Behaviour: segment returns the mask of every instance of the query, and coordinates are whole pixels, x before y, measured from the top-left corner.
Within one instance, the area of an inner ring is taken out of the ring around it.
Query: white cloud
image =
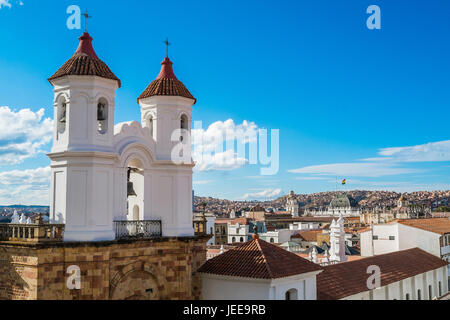
[[[402,167],[401,163],[439,162],[450,161],[450,140],[442,141],[413,146],[383,148],[378,151],[379,157],[369,158],[363,159],[353,163],[340,163],[310,166],[297,169],[289,170],[289,172],[294,173],[346,177],[375,177],[388,176],[421,172],[423,170]],[[308,176],[301,179],[313,179]]]
[[[44,109],[34,112],[29,109],[22,109],[17,112],[5,106],[0,107],[0,163],[5,164],[17,164],[21,163],[26,159],[32,157],[41,152],[43,152],[42,147],[51,141],[52,135],[53,121],[49,118],[43,118],[44,114]]]
[[[310,166],[297,169],[289,170],[290,173],[312,174],[333,176],[346,177],[354,176],[365,177],[378,177],[392,175],[415,173],[420,171],[416,169],[401,168],[389,163],[338,163],[334,164],[330,164]]]
[[[425,190],[429,191],[438,190],[450,190],[450,184],[446,183],[423,183],[411,181],[369,181],[353,179],[348,179],[347,183],[353,187],[351,188],[356,188],[360,190],[388,191],[405,192],[413,192],[419,190]]]
[[[429,143],[420,145],[404,147],[394,147],[381,149],[378,154],[384,157],[366,160],[378,160],[380,161],[387,160],[395,162],[435,162],[450,161],[450,140],[445,141],[433,142]]]
[[[194,183],[192,184],[197,185],[203,185],[208,184],[214,181],[210,180],[196,180],[192,182]]]
[[[212,154],[206,154],[202,155],[201,160],[197,162],[194,171],[210,171],[214,170],[221,171],[229,171],[237,169],[242,167],[248,162],[246,158],[241,158],[231,149],[220,153]],[[194,161],[197,161],[196,158],[195,152],[193,155]]]
[[[6,7],[10,8],[12,7],[12,3],[10,3],[14,1],[9,0],[0,0],[0,10],[2,7]],[[16,2],[21,6],[25,4],[23,2],[19,0],[20,1],[15,1]]]
[[[49,205],[49,191],[51,169],[48,167],[41,168],[26,170],[16,170],[4,172],[0,172],[0,204],[5,205],[21,204],[22,205]]]
[[[242,199],[247,200],[262,200],[271,199],[279,196],[283,193],[281,189],[266,189],[259,192],[249,193],[245,194],[242,198]]]
[[[11,4],[10,4],[9,0],[0,0],[0,10],[3,6],[11,8]]]
[[[256,143],[258,131],[258,126],[252,122],[245,121],[241,124],[236,125],[231,118],[223,122],[218,121],[210,125],[206,130],[195,128],[192,131],[192,145],[193,147],[192,156],[196,164],[195,171],[212,171],[210,170],[227,171],[234,170],[245,166],[248,162],[245,156],[245,151],[240,153],[239,146],[244,146],[250,143]]]
[[[329,180],[329,178],[323,177],[296,177],[293,179],[298,180],[314,181],[319,180]]]

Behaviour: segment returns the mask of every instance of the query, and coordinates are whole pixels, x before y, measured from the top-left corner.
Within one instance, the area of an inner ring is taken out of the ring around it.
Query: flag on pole
[[[346,185],[346,181],[347,182],[345,178],[342,182],[342,185]]]

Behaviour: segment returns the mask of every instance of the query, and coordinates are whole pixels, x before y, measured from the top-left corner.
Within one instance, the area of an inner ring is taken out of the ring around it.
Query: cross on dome
[[[87,27],[88,19],[93,17],[91,16],[89,16],[88,11],[86,8],[86,12],[82,14],[85,18],[85,34],[87,31]]]
[[[165,39],[167,40],[163,42],[166,46],[166,58],[168,58],[168,55],[169,47],[171,44],[168,40],[168,38]]]

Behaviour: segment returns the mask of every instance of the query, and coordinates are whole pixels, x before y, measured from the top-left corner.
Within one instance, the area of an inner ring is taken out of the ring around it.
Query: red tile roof
[[[417,219],[399,220],[398,223],[409,226],[432,232],[443,235],[443,234],[450,233],[450,218],[432,218],[428,219]]]
[[[299,238],[305,241],[312,242],[317,242],[317,235],[323,233],[322,230],[307,230],[305,231],[301,231],[291,237],[292,238]]]
[[[256,237],[257,238],[236,247],[214,258],[209,260],[199,268],[198,272],[211,274],[251,278],[272,279],[287,277],[299,274],[321,270],[320,266],[300,257],[277,246],[266,242]]]
[[[86,32],[78,39],[80,40],[79,47],[71,58],[59,68],[59,70],[48,79],[50,81],[61,77],[70,75],[95,76],[115,80],[118,82],[119,88],[121,85],[120,81],[103,61],[99,59],[94,50],[92,44],[92,37]]]
[[[323,267],[324,271],[317,276],[317,282],[318,300],[336,300],[369,290],[367,287],[367,280],[370,275],[367,272],[368,267],[374,265],[379,266],[381,271],[381,287],[419,274],[446,266],[447,262],[418,248],[405,250],[377,256],[365,258],[359,260]]]
[[[310,217],[306,216],[291,218],[276,218],[281,215],[266,215],[266,218],[272,218],[276,219],[277,222],[310,222],[327,223],[331,223],[333,219],[333,217]]]
[[[153,81],[150,84],[139,97],[138,100],[146,98],[153,96],[178,96],[196,100],[184,85],[181,81],[178,80],[173,71],[172,65],[174,65],[167,56],[161,64],[162,66],[159,76]]]
[[[232,219],[230,223],[233,225],[237,224],[238,222],[241,225],[248,225],[250,223],[251,219],[243,217],[239,218]]]

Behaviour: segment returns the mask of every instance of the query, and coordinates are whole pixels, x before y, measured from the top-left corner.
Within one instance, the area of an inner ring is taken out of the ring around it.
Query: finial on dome
[[[75,54],[85,54],[95,59],[99,59],[95,52],[94,47],[93,49],[92,42],[93,38],[90,36],[88,32],[84,32],[82,36],[79,39],[80,42]]]
[[[166,46],[166,58],[168,58],[168,55],[169,47],[171,44],[168,40],[168,38],[165,39],[167,40],[163,42]]]
[[[253,227],[253,230],[254,232],[252,236],[252,239],[256,240],[259,239],[258,230],[256,223]]]
[[[86,12],[82,14],[85,18],[85,33],[87,33],[87,27],[88,19],[93,17],[91,16],[89,16],[88,11],[86,8]]]
[[[177,80],[177,78],[174,73],[173,68],[173,64],[169,58],[167,57],[166,56],[161,64],[162,65],[160,73],[156,79],[156,80],[165,79],[172,79]]]

